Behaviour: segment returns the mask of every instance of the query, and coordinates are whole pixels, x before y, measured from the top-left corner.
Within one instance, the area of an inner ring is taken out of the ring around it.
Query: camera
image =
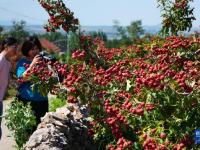
[[[56,62],[56,58],[51,55],[50,55],[45,51],[41,51],[39,54],[39,56],[43,59],[47,61]]]
[[[57,61],[57,59],[45,51],[41,51],[39,54],[39,55],[43,60],[52,62],[53,63]],[[57,75],[59,82],[62,82],[64,78],[63,75],[62,75],[56,71],[54,69],[54,71]],[[48,66],[49,69],[52,70],[53,70],[53,67],[52,66]]]

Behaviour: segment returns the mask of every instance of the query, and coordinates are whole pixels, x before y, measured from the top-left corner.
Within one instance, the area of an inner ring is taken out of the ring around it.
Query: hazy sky
[[[141,19],[144,25],[155,25],[160,24],[161,20],[160,15],[160,10],[157,6],[156,0],[64,0],[66,4],[75,14],[75,16],[79,18],[81,25],[113,25],[113,20],[117,20],[122,23],[120,24],[127,25],[133,20]],[[24,20],[30,24],[44,24],[48,18],[47,14],[43,8],[39,4],[37,0],[0,0],[0,21],[20,20]],[[195,15],[198,20],[194,22],[194,26],[200,26],[200,0],[194,0],[195,10]]]

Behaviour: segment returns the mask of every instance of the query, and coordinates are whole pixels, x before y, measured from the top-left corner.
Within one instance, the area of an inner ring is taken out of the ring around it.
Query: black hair
[[[30,56],[28,54],[30,50],[32,50],[35,46],[35,44],[33,42],[26,40],[23,44],[21,48],[21,51],[24,56]]]
[[[6,46],[11,46],[16,44],[19,42],[13,37],[8,37],[6,38],[1,42],[0,47],[0,52],[4,50]]]
[[[40,52],[42,50],[42,46],[40,41],[37,36],[30,36],[26,39],[31,42],[33,42],[38,48]]]
[[[31,37],[27,37],[26,41],[24,42],[21,49],[22,53],[24,56],[28,56],[29,51],[35,47],[36,45],[38,48],[40,52],[42,49],[42,47],[40,42],[38,38],[36,37],[38,36],[29,36]]]

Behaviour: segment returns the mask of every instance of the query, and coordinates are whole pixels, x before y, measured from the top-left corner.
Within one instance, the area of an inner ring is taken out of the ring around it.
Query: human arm
[[[33,60],[29,66],[30,67],[26,68],[24,67],[24,63],[19,64],[19,66],[17,68],[17,77],[19,78],[23,78],[24,81],[27,81],[28,79],[29,72],[32,70],[35,65],[39,63],[40,59],[41,59],[39,55],[35,56]]]

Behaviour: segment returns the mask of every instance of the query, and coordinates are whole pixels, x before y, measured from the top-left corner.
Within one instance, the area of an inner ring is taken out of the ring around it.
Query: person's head
[[[29,36],[27,39],[27,40],[32,42],[38,47],[39,51],[42,51],[42,46],[40,40],[36,37],[38,36]]]
[[[17,51],[18,45],[18,43],[16,39],[12,37],[7,37],[9,38],[6,38],[2,41],[0,49],[2,53],[3,51],[7,57],[11,57],[15,56]]]
[[[37,55],[38,55],[41,50],[41,44],[37,37],[29,37],[23,44],[21,50],[23,55],[28,58],[32,59]]]

